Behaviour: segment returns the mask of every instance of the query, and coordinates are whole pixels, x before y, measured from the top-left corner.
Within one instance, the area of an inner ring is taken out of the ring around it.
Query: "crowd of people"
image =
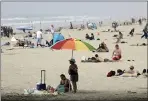
[[[82,57],[81,62],[113,62],[118,61],[122,58],[122,54],[121,49],[120,50],[118,43],[117,45],[116,43],[115,48],[112,54],[112,59],[104,58],[104,59],[97,54],[96,53],[94,57],[85,58],[87,57],[84,56]],[[101,44],[105,45],[105,48],[106,46],[106,45],[103,41]],[[106,48],[105,49],[104,51],[106,51]],[[109,51],[108,48],[107,50]]]
[[[73,90],[74,93],[78,92],[77,91],[77,83],[79,78],[78,71],[78,65],[77,67],[75,59],[70,59],[69,61],[70,65],[68,71],[68,72],[70,76],[70,80],[63,74],[60,75],[61,80],[59,85],[58,86],[55,90],[56,91],[61,91],[59,90],[64,89],[64,92],[68,92]],[[84,58],[82,60],[82,62],[112,62],[119,61],[122,57],[122,52],[118,44],[116,44],[115,47],[115,49],[113,50],[111,59],[104,58],[104,59],[97,54],[96,53],[94,57]],[[114,71],[110,71],[107,75],[107,77],[116,76],[118,76],[126,74],[126,73],[131,74],[136,74],[136,76],[143,74],[146,74],[148,71],[148,70],[144,69],[142,73],[137,72],[134,70],[134,66],[131,66],[129,70],[123,70],[119,69],[118,68],[117,73]],[[43,34],[42,29],[41,29],[35,33],[36,40],[36,44],[37,48],[39,46],[43,47],[46,46],[42,44]],[[13,31],[12,27],[10,27],[2,26],[1,28],[2,36],[7,36],[7,37],[11,36],[9,34],[13,35]],[[99,46],[94,52],[109,52],[109,50],[105,42],[102,42]],[[23,46],[24,48],[25,44],[26,44],[31,47],[35,46],[35,44],[30,41],[25,41],[27,40],[22,41],[18,39],[16,40],[18,41],[17,44],[19,46]],[[86,40],[95,40],[94,34],[92,32],[91,35],[86,34],[86,37],[85,35]],[[148,30],[146,26],[143,30],[144,34],[141,38],[143,38],[145,36],[147,39]],[[117,31],[118,23],[113,21],[112,26],[114,28],[116,32]],[[119,35],[117,39],[117,43],[121,40],[119,39],[123,39],[123,35],[119,30]],[[129,33],[130,36],[133,36],[134,34],[135,29],[133,27]],[[50,30],[52,35],[53,35],[55,31],[54,32],[54,27],[52,24]],[[46,43],[49,48],[52,45],[52,41],[50,42],[49,43],[46,39]],[[71,22],[70,25],[70,29],[73,29],[73,26]],[[142,20],[138,20],[140,25],[142,24]],[[133,24],[135,21],[133,18],[132,20]],[[32,37],[31,34],[32,33],[29,33],[30,37]],[[6,43],[6,45],[10,45],[10,43]],[[71,84],[72,82],[72,86]]]
[[[13,28],[10,26],[1,26],[1,36],[4,37],[8,37],[9,39],[10,35],[13,35]]]
[[[130,66],[128,70],[125,70],[117,69],[117,71],[115,71],[111,70],[111,71],[107,73],[107,77],[119,76],[126,77],[137,77],[141,75],[146,76],[144,77],[148,77],[148,69],[142,69],[144,70],[140,73],[139,71],[135,70],[135,67],[134,66]]]

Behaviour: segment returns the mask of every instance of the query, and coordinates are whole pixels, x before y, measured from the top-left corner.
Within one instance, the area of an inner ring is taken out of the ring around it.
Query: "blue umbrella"
[[[21,26],[16,28],[18,30],[32,30],[34,29],[30,26]]]

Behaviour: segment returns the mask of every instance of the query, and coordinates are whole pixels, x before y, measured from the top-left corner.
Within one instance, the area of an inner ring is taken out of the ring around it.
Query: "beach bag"
[[[65,88],[64,85],[59,85],[57,91],[60,93],[64,93],[65,92]]]
[[[107,75],[107,77],[110,77],[115,75],[115,71],[110,71]]]
[[[97,40],[100,40],[100,38],[97,38]]]
[[[45,75],[46,71],[45,70],[41,70],[41,81],[38,85],[37,83],[37,90],[46,90]],[[44,73],[44,78],[43,76]]]
[[[87,60],[85,56],[83,56],[82,55],[81,62],[85,62]]]

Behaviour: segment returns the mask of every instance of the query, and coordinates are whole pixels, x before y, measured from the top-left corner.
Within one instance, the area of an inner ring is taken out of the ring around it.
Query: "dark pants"
[[[75,94],[77,90],[77,83],[75,82],[78,82],[78,75],[70,75],[70,78],[72,82],[73,90]]]
[[[145,37],[147,40],[148,36],[148,33],[144,32],[144,35],[141,36],[141,38]]]
[[[2,33],[1,31],[1,37],[5,36],[4,35],[3,31]]]
[[[72,81],[73,89],[74,93],[76,93],[77,89],[77,85],[76,81]]]

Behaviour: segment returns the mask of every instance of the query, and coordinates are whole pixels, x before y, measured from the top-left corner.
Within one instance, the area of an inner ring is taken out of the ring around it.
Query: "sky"
[[[2,17],[6,17],[19,16],[23,17],[36,16],[81,16],[85,15],[92,16],[104,16],[108,17],[109,16],[114,18],[133,17],[142,16],[146,17],[147,15],[147,3],[145,2],[2,2],[1,5],[1,13]]]

